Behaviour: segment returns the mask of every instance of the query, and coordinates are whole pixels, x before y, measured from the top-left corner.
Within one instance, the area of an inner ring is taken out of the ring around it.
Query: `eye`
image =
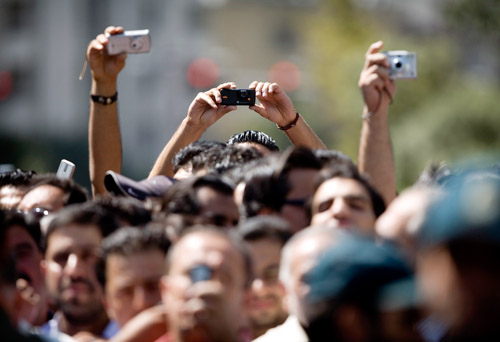
[[[333,199],[331,199],[320,203],[317,210],[318,213],[323,212],[327,210],[331,207],[333,203]]]
[[[54,255],[53,260],[56,263],[62,266],[64,266],[66,263],[69,256],[69,253],[65,252],[61,252]]]

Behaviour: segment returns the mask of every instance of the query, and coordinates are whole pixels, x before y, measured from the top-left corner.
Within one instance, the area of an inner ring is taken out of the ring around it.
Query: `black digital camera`
[[[255,89],[221,89],[220,91],[222,99],[221,105],[246,105],[250,106],[255,105]]]

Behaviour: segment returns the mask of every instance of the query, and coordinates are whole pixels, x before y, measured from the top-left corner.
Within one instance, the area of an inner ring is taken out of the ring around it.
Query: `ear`
[[[40,268],[42,272],[43,277],[45,278],[46,276],[48,266],[48,262],[44,259],[43,258],[40,262]]]

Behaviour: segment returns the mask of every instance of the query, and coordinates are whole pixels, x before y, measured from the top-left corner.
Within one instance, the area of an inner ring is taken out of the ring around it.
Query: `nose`
[[[134,290],[134,297],[132,303],[133,308],[136,313],[138,313],[156,304],[160,301],[161,297],[160,298],[159,290],[156,294],[149,291],[142,286],[137,286]]]
[[[332,216],[336,219],[345,219],[349,217],[349,207],[345,200],[341,198],[337,198],[332,205],[331,210]]]
[[[69,276],[76,277],[81,276],[85,276],[86,273],[85,268],[81,259],[77,254],[73,253],[71,254],[70,254],[67,260],[65,267],[65,271]]]

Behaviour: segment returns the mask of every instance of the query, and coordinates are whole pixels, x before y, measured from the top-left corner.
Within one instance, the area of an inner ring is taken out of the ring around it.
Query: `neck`
[[[109,322],[109,319],[106,313],[104,311],[99,314],[90,322],[84,323],[70,322],[67,317],[62,314],[59,323],[59,330],[64,333],[68,335],[72,336],[79,332],[88,332],[99,337]]]

